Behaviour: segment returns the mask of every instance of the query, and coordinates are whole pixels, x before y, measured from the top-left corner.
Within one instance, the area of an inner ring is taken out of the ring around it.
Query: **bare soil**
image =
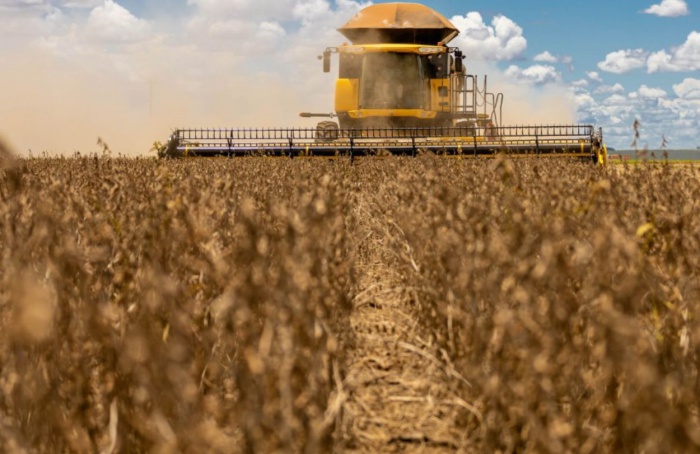
[[[352,342],[347,361],[346,395],[341,422],[341,452],[409,452],[432,453],[453,452],[464,445],[465,433],[459,430],[459,422],[469,410],[476,411],[458,395],[459,384],[465,382],[452,368],[445,353],[436,346],[431,332],[424,327],[416,310],[416,294],[403,281],[399,271],[393,266],[391,253],[385,245],[389,242],[378,229],[370,230],[366,223],[378,217],[358,215],[367,230],[358,235],[365,243],[357,247],[362,251],[354,271],[358,275],[350,322]]]

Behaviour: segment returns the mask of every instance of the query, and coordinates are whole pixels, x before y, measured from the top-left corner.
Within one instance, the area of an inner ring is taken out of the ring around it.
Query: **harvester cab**
[[[406,3],[377,4],[366,8],[337,30],[352,43],[326,49],[322,57],[324,72],[331,72],[331,54],[338,54],[339,68],[335,89],[335,112],[331,114],[301,113],[302,117],[338,117],[338,122],[323,121],[316,126],[321,138],[334,137],[334,130],[361,130],[369,128],[383,128],[400,129],[425,128],[439,130],[457,128],[466,136],[483,136],[493,132],[500,122],[504,95],[487,91],[487,75],[481,80],[475,75],[465,73],[463,54],[458,48],[446,46],[458,34],[458,30],[442,15],[422,5]]]
[[[324,117],[314,128],[220,128],[176,129],[160,154],[166,156],[237,156],[261,154],[279,156],[316,156],[393,154],[414,156],[421,152],[466,156],[493,156],[497,154],[571,156],[605,164],[607,156],[600,129],[596,130],[592,124],[513,126],[503,124],[503,94],[488,90],[488,76],[479,77],[468,72],[461,49],[447,45],[460,33],[452,23],[433,9],[414,3],[387,3],[367,6],[337,30],[350,42],[336,47],[327,47],[320,57],[323,71],[329,74],[337,57],[338,74],[335,85],[333,113],[300,113],[305,118]]]

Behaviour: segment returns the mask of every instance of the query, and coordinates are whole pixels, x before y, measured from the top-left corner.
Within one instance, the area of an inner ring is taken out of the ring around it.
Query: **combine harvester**
[[[326,49],[321,58],[324,72],[331,72],[331,54],[339,54],[339,74],[335,88],[335,113],[300,113],[302,117],[326,117],[314,128],[236,128],[176,129],[161,151],[161,156],[245,156],[250,155],[293,156],[360,156],[386,154],[414,156],[422,151],[438,154],[483,157],[504,153],[520,156],[549,155],[575,157],[603,164],[607,162],[607,152],[602,140],[602,131],[588,125],[506,126],[502,124],[503,94],[487,91],[488,76],[481,79],[465,70],[463,53],[457,48],[446,45],[460,33],[445,17],[428,7],[412,3],[386,3],[366,7],[338,30],[352,43]]]

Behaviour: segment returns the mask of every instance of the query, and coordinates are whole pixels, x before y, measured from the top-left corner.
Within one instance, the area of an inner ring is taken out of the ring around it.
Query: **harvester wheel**
[[[337,123],[332,121],[322,121],[317,124],[316,131],[316,136],[315,138],[317,142],[331,142],[339,138],[339,127]]]

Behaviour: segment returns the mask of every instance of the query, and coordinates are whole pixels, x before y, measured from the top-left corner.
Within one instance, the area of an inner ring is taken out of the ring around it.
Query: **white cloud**
[[[598,87],[594,90],[594,93],[599,94],[609,94],[622,93],[626,90],[620,83],[616,83],[613,85],[602,85]]]
[[[647,69],[649,73],[668,71],[673,71],[675,72],[700,70],[700,32],[692,31],[688,36],[686,40],[681,46],[674,48],[669,52],[662,50],[654,53],[650,55],[647,61]]]
[[[537,64],[524,69],[522,69],[516,65],[512,65],[506,70],[505,74],[511,78],[520,81],[539,85],[557,82],[561,81],[561,74],[552,65],[541,65]]]
[[[187,36],[197,45],[213,50],[230,52],[240,57],[253,58],[272,53],[291,62],[294,67],[306,65],[326,47],[340,44],[344,39],[336,30],[361,9],[371,4],[353,0],[337,0],[332,3],[327,0],[189,0],[190,4],[196,6],[193,16],[187,24]]]
[[[125,8],[111,0],[105,0],[104,4],[93,9],[88,17],[86,29],[90,36],[104,42],[111,43],[127,43],[140,41],[146,39],[149,33],[149,25],[147,21],[138,18],[133,15]]]
[[[560,62],[565,65],[570,72],[573,72],[574,68],[573,63],[573,58],[572,56],[564,55],[559,58]]]
[[[552,63],[556,63],[560,60],[548,51],[545,51],[541,53],[532,58],[536,62]]]
[[[26,16],[29,15],[44,14],[59,8],[79,8],[88,9],[96,7],[102,4],[104,0],[0,0],[0,12],[16,17],[22,15]]]
[[[275,22],[262,22],[259,26],[256,35],[257,39],[261,41],[275,42],[280,41],[286,36],[286,31],[279,23]]]
[[[306,1],[284,0],[188,0],[187,3],[196,7],[195,15],[204,17],[210,20],[217,20],[222,21],[234,19],[245,21],[282,21],[291,20],[296,5],[310,2]]]
[[[594,71],[587,71],[586,74],[588,78],[595,82],[602,83],[603,81],[601,77],[598,72]]]
[[[578,106],[578,120],[603,127],[606,143],[620,149],[628,149],[633,139],[633,131],[631,126],[635,118],[639,119],[643,126],[639,146],[657,147],[661,142],[661,138],[664,134],[669,141],[671,148],[696,147],[697,131],[700,127],[700,80],[689,79],[678,85],[673,88],[679,97],[671,97],[662,89],[642,85],[626,97],[622,91],[611,94],[606,90],[595,90],[592,94],[581,88],[576,95]],[[698,93],[698,98],[693,98]]]
[[[700,80],[692,78],[686,78],[680,83],[673,86],[674,91],[679,98],[694,100],[700,100]]]
[[[684,0],[662,0],[661,4],[655,4],[644,10],[644,13],[656,15],[662,17],[677,17],[687,15],[689,14],[688,6]]]
[[[16,12],[27,11],[37,8],[46,8],[50,6],[48,1],[44,0],[0,0],[0,11]]]
[[[509,61],[520,57],[527,47],[527,41],[523,36],[523,29],[510,19],[502,15],[495,16],[492,20],[490,26],[485,23],[479,12],[470,12],[465,16],[455,16],[450,20],[460,31],[460,35],[451,43],[462,49],[468,59],[474,59],[496,61]]]
[[[614,94],[610,96],[603,100],[603,104],[606,105],[612,106],[627,102],[627,98],[618,94]]]
[[[46,37],[61,33],[70,25],[61,9],[53,6],[46,1],[38,1],[27,0],[20,2],[4,2],[0,0],[0,16],[2,20],[2,26],[0,26],[0,51],[13,49],[33,44]]]
[[[574,96],[576,104],[579,109],[584,109],[595,105],[595,101],[593,97],[588,93],[581,93]]]
[[[308,0],[302,1],[294,5],[293,10],[293,17],[305,24],[313,23],[324,17],[327,17],[330,10],[330,4],[324,0]]]
[[[573,72],[574,68],[573,63],[573,57],[566,55],[558,56],[551,54],[548,50],[543,52],[533,57],[533,61],[541,63],[548,63],[553,64],[558,63],[564,65],[568,71]]]
[[[628,49],[610,53],[606,55],[605,61],[598,63],[598,66],[601,70],[617,74],[622,74],[632,70],[641,68],[645,66],[648,53],[642,49]]]
[[[54,3],[58,6],[66,8],[88,8],[86,9],[94,8],[103,4],[103,0],[62,0]]]
[[[1,126],[21,144],[35,149],[90,150],[99,134],[115,149],[129,153],[146,152],[153,140],[165,138],[171,126],[238,126],[312,126],[316,122],[297,118],[299,110],[331,112],[335,74],[323,74],[316,56],[327,46],[336,46],[345,39],[335,30],[370,2],[353,0],[190,0],[187,19],[145,22],[120,5],[135,4],[114,0],[0,0],[0,15],[5,20],[0,31],[0,54],[11,45],[34,64],[21,71],[14,64],[0,74],[0,87],[14,87],[0,106],[0,118],[9,119]],[[609,144],[628,146],[631,140],[631,123],[636,115],[644,122],[646,138],[663,130],[675,146],[684,141],[696,145],[700,121],[700,78],[685,79],[662,97],[651,97],[660,89],[641,86],[629,96],[622,84],[604,85],[597,69],[564,88],[560,72],[571,63],[570,57],[541,52],[534,66],[511,66],[505,75],[493,62],[471,61],[469,68],[477,74],[489,74],[489,85],[507,96],[504,111],[507,123],[542,121],[544,117],[567,118],[577,106],[580,119],[603,127]],[[522,59],[528,43],[520,26],[502,15],[485,22],[477,12],[455,18],[454,22],[462,33],[453,43],[466,51],[468,59],[503,61]],[[663,72],[672,67],[691,68],[695,46],[692,33],[685,45],[663,51]],[[612,68],[627,68],[632,55],[623,55]],[[661,85],[652,78],[645,82],[652,87]],[[167,35],[157,35],[168,27]],[[551,106],[542,113],[541,105]],[[153,112],[149,117],[151,95]],[[36,129],[44,131],[39,139]]]
[[[688,99],[676,98],[674,99],[659,99],[659,106],[669,112],[674,116],[675,122],[674,126],[685,129],[685,131],[681,131],[684,135],[688,135],[692,140],[691,145],[697,145],[697,130],[700,129],[700,99]]]
[[[275,21],[263,21],[259,22],[233,18],[209,21],[201,17],[195,17],[190,22],[188,32],[198,46],[206,46],[212,50],[224,50],[228,49],[231,54],[241,57],[258,55],[262,52],[270,52],[277,46],[281,44],[287,33],[283,26]],[[230,45],[236,43],[235,47]]]
[[[667,96],[667,92],[665,90],[658,88],[651,88],[645,85],[641,85],[636,93],[640,96],[644,98],[653,99],[663,98]]]
[[[52,9],[63,22],[62,29],[54,33],[47,33],[45,0],[28,13],[25,9],[12,15],[26,17],[17,28],[25,35],[9,44],[7,24],[0,28],[0,57],[13,61],[12,67],[0,73],[0,86],[16,87],[10,98],[1,93],[0,118],[13,118],[0,126],[23,149],[70,152],[92,150],[98,134],[107,140],[113,149],[129,153],[145,153],[155,139],[163,140],[173,126],[313,126],[315,121],[298,118],[299,111],[331,112],[333,105],[334,74],[324,74],[316,58],[325,47],[339,45],[345,39],[335,30],[368,3],[351,0],[278,0],[239,0],[191,2],[188,16],[150,22],[142,20],[120,5],[120,0],[102,0],[91,11],[58,7]],[[15,54],[29,60],[21,66]],[[44,131],[40,137],[35,134],[36,128]],[[5,53],[6,45],[13,53]],[[3,19],[9,16],[0,10]]]

